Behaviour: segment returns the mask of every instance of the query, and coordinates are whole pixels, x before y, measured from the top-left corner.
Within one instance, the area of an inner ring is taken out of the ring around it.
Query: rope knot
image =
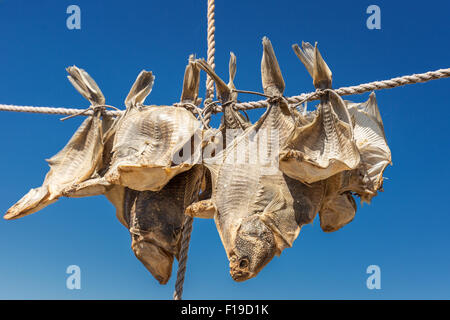
[[[104,104],[100,105],[91,105],[87,108],[79,112],[64,118],[59,119],[62,121],[64,121],[77,116],[83,115],[91,111],[93,115],[97,115],[99,113],[103,116],[107,115],[106,109],[109,108],[113,109],[117,111],[121,111],[117,108],[109,105],[105,105]]]

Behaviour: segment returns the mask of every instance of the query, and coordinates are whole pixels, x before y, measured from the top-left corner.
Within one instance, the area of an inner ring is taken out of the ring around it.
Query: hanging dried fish
[[[110,168],[105,177],[108,182],[124,186],[140,191],[159,191],[177,174],[190,169],[197,160],[193,154],[187,154],[179,155],[181,150],[190,149],[185,147],[190,145],[195,134],[201,134],[200,128],[201,124],[192,114],[184,108],[165,106],[143,106],[138,103],[150,93],[154,78],[150,72],[142,72],[134,84],[126,101],[127,109],[118,126],[115,136],[112,161]]]
[[[132,249],[136,256],[159,282],[166,285],[171,275],[174,256],[178,259],[180,250],[182,229],[185,217],[184,212],[187,206],[198,199],[199,192],[205,169],[202,165],[194,165],[192,168],[175,176],[159,191],[136,191],[126,188],[125,192],[126,206],[124,213],[127,221],[132,239]],[[200,73],[192,55],[186,68],[180,105],[181,107],[186,104],[196,104],[200,102],[198,95]]]
[[[143,70],[138,76],[125,101],[127,107],[126,111],[116,118],[105,135],[103,142],[105,146],[102,158],[103,167],[92,175],[89,179],[80,183],[71,185],[64,190],[63,195],[69,197],[84,197],[102,195],[106,196],[116,209],[116,216],[121,223],[128,229],[129,225],[125,218],[125,197],[126,187],[122,185],[112,183],[106,179],[106,175],[110,172],[113,158],[116,138],[117,133],[125,118],[130,111],[135,108],[137,109],[144,103],[145,99],[151,91],[154,81],[154,77],[151,72]]]
[[[218,98],[222,105],[223,111],[222,123],[219,129],[225,137],[226,129],[236,129],[245,130],[249,125],[249,120],[245,118],[242,114],[235,110],[234,107],[237,102],[237,97],[238,95],[235,89],[234,81],[236,73],[236,57],[233,52],[230,52],[229,71],[229,81],[227,85],[214,71],[205,60],[201,59],[197,60],[197,64],[213,79],[216,85],[217,93]]]
[[[229,81],[227,85],[214,71],[204,59],[198,59],[196,62],[200,68],[204,70],[214,81],[216,85],[218,99],[221,103],[223,111],[223,115],[221,120],[221,124],[218,129],[211,128],[205,132],[203,140],[209,141],[203,152],[203,158],[213,157],[221,151],[224,150],[229,143],[251,125],[250,121],[234,108],[237,101],[238,94],[235,90],[234,80],[236,73],[236,57],[233,52],[230,52],[229,69]]]
[[[4,217],[6,219],[14,219],[22,217],[38,211],[56,201],[62,194],[64,189],[75,183],[79,183],[89,178],[100,163],[103,150],[102,138],[103,132],[103,126],[100,106],[103,106],[105,102],[104,96],[95,82],[84,70],[74,66],[67,68],[69,74],[68,78],[73,85],[84,97],[90,101],[94,110],[94,114],[86,119],[81,125],[65,147],[57,154],[47,161],[51,169],[46,176],[42,186],[36,189],[32,189],[18,202],[8,210]],[[110,119],[104,118],[103,122],[108,122]]]
[[[89,180],[66,190],[70,196],[90,196],[104,194],[116,206],[116,216],[129,231],[132,239],[131,247],[136,256],[161,284],[166,284],[171,275],[174,256],[178,258],[180,246],[182,226],[185,217],[184,212],[187,206],[197,199],[204,172],[203,165],[195,165],[190,169],[175,176],[159,191],[136,191],[124,186],[112,184],[103,177],[110,169],[113,150],[113,143],[117,129],[121,125],[122,117],[114,123],[108,134],[107,141],[105,141],[104,163],[108,164]],[[191,55],[189,64],[186,68],[180,106],[187,104],[199,103],[198,95],[199,81],[199,70]],[[142,90],[148,94],[152,85],[149,81],[146,86],[143,81],[139,87],[147,89],[136,90],[135,84],[127,97],[128,107],[137,108],[143,104],[147,94],[140,94]],[[153,81],[150,71],[147,75],[147,80]],[[142,72],[138,79],[144,75]]]
[[[184,212],[187,206],[197,199],[204,170],[201,165],[196,165],[192,168],[175,176],[161,191],[135,191],[127,188],[125,192],[128,205],[125,209],[125,218],[128,223],[132,241],[131,247],[136,256],[159,282],[166,285],[171,275],[174,256],[178,259],[180,249],[182,228],[185,217]]]
[[[111,169],[111,165],[114,153],[114,149],[117,132],[131,108],[131,107],[138,108],[142,105],[145,99],[152,89],[154,78],[151,71],[149,72],[143,70],[138,76],[125,101],[125,104],[130,107],[113,121],[108,127],[103,139],[104,148],[102,156],[102,165],[90,178],[85,181],[68,186],[63,192],[64,196],[75,198],[102,195],[106,196],[116,209],[116,217],[128,230],[129,226],[125,218],[125,197],[126,187],[119,184],[114,184],[109,181],[105,177]]]
[[[62,195],[66,197],[76,198],[94,196],[105,195],[109,201],[113,204],[116,210],[116,216],[123,225],[128,228],[128,225],[124,217],[124,207],[125,187],[109,183],[104,177],[109,168],[112,156],[113,143],[118,124],[123,115],[121,115],[110,121],[107,126],[103,126],[106,130],[103,136],[103,143],[104,147],[103,151],[101,164],[88,180],[79,183],[75,183],[63,190]]]
[[[322,97],[317,111],[317,115],[313,121],[305,125],[307,121],[298,115],[298,127],[293,131],[292,135],[280,154],[280,168],[287,175],[302,182],[311,183],[325,179],[344,170],[352,170],[359,164],[360,156],[354,140],[354,135],[350,117],[344,102],[337,94],[328,93]],[[302,43],[303,51],[296,45],[292,47],[309,72],[317,89],[327,89],[331,88],[332,75],[330,70],[320,54],[316,44],[314,48],[308,43]]]
[[[204,138],[207,142],[203,152],[203,160],[207,162],[212,162],[219,163],[225,159],[218,158],[224,155],[225,147],[229,144],[246,129],[251,126],[251,122],[240,113],[233,108],[237,101],[238,94],[235,90],[234,80],[236,73],[236,57],[233,52],[230,52],[229,69],[229,81],[227,85],[214,71],[207,62],[202,59],[196,61],[199,66],[213,79],[216,85],[218,97],[222,105],[223,109],[222,123],[218,129],[211,128],[205,133]],[[211,218],[213,213],[209,212],[207,208],[215,209],[211,199],[212,189],[211,173],[207,170],[205,174],[205,186],[199,202],[189,208],[189,212],[192,210],[197,213],[186,213],[189,215],[194,215],[197,217]]]
[[[349,112],[353,119],[355,140],[361,155],[361,163],[358,170],[360,174],[352,173],[354,177],[359,176],[353,179],[351,190],[359,195],[363,201],[370,203],[372,197],[376,195],[378,190],[382,189],[383,179],[383,173],[387,166],[392,163],[391,158],[391,152],[386,139],[383,124],[376,99],[375,93],[372,92],[369,98],[365,103],[349,105]]]
[[[352,118],[355,140],[361,155],[361,161],[359,165],[356,169],[339,173],[332,177],[326,180],[327,192],[326,199],[319,213],[321,226],[324,231],[329,232],[336,231],[351,221],[356,213],[356,204],[351,194],[353,193],[359,196],[363,202],[370,203],[371,199],[378,194],[376,192],[382,188],[383,176],[384,169],[391,163],[391,153],[386,140],[382,120],[377,104],[375,95],[373,92],[366,102],[358,104],[346,101]]]
[[[211,200],[195,203],[186,210],[187,215],[205,218],[214,218],[223,244],[230,262],[230,274],[235,281],[243,281],[254,277],[275,255],[279,255],[286,248],[291,246],[298,235],[302,225],[312,222],[319,209],[324,190],[322,182],[308,186],[283,174],[277,167],[279,146],[284,144],[294,127],[294,119],[282,94],[284,89],[284,82],[269,39],[263,38],[262,79],[265,94],[272,96],[268,109],[259,120],[240,135],[220,154],[211,159],[205,159],[205,164],[211,172],[213,184],[213,194]],[[255,161],[255,153],[258,153]]]

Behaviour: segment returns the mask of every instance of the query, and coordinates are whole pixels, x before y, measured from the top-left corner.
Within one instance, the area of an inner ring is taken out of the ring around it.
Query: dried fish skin
[[[355,169],[359,165],[360,159],[360,155],[354,140],[354,135],[351,120],[344,102],[339,96],[330,93],[330,97],[319,105],[317,117],[309,124],[295,128],[290,138],[280,153],[280,168],[284,173],[293,178],[306,183],[312,183],[326,179],[342,171]]]
[[[292,246],[299,234],[302,226],[313,221],[318,211],[323,192],[322,181],[311,186],[307,186],[296,180],[289,178],[280,171],[270,175],[265,175],[266,168],[258,168],[247,166],[238,166],[231,170],[222,172],[229,182],[224,186],[223,180],[219,178],[215,201],[217,208],[215,222],[230,262],[230,274],[235,281],[244,281],[255,277],[272,259],[276,255],[280,255],[283,250]],[[253,178],[245,178],[247,173]]]
[[[47,161],[51,168],[49,175],[53,177],[51,182],[47,185],[51,195],[50,199],[60,196],[62,191],[67,187],[75,183],[81,182],[87,179],[92,175],[101,159],[103,150],[102,137],[102,123],[99,115],[84,121],[80,128],[69,142],[64,149]]]
[[[66,197],[75,198],[104,195],[114,206],[116,210],[116,216],[121,223],[128,229],[128,225],[124,217],[124,203],[125,187],[118,185],[113,185],[105,179],[104,174],[108,171],[112,155],[112,151],[115,132],[121,116],[114,118],[103,116],[103,146],[102,161],[100,161],[95,171],[90,178],[80,183],[75,183],[63,190],[62,195]]]
[[[352,192],[359,196],[362,202],[370,203],[372,198],[377,195],[378,191],[382,190],[384,169],[391,163],[391,152],[386,139],[383,124],[374,92],[372,93],[367,101],[363,103],[355,103],[346,101],[350,115],[351,114],[356,144],[361,155],[361,161],[358,167],[354,170],[343,172],[335,180],[339,180],[339,185],[338,192],[342,193],[348,191]]]
[[[361,154],[361,170],[364,170],[365,179],[359,179],[359,185],[365,185],[365,192],[360,194],[362,200],[370,203],[373,194],[382,188],[384,171],[388,165],[392,164],[391,152],[387,142],[381,117],[376,98],[375,93],[371,93],[369,99],[364,103],[350,107],[349,112],[354,120],[355,141]]]
[[[47,161],[50,167],[50,171],[47,174],[41,187],[36,189],[32,189],[20,200],[8,210],[4,217],[7,220],[19,218],[36,212],[53,203],[62,195],[64,190],[73,184],[80,183],[91,176],[101,161],[103,149],[102,138],[103,138],[101,114],[97,109],[93,115],[84,120],[80,126],[64,148],[54,156]],[[71,74],[67,77],[78,91],[91,102],[94,106],[104,103],[104,99],[103,95],[93,79],[82,69],[75,67],[71,67],[66,70]]]
[[[325,189],[324,197],[319,211],[320,225],[324,232],[333,232],[338,230],[349,223],[354,219],[357,209],[355,201],[352,195],[351,191],[347,190],[348,184],[349,171],[345,171],[337,174],[324,181]]]
[[[98,115],[85,120],[66,146],[57,154],[48,160],[50,170],[45,179],[42,186],[39,190],[33,189],[26,195],[15,205],[8,210],[4,218],[8,220],[22,217],[38,211],[57,200],[61,196],[64,189],[75,183],[81,182],[89,178],[93,173],[98,162],[101,158],[102,149],[101,138],[101,121]]]
[[[166,252],[160,247],[150,242],[146,241],[142,236],[138,235],[132,234],[132,242],[131,247],[135,255],[159,283],[163,285],[167,283],[171,275],[174,256]]]
[[[172,179],[162,190],[157,192],[149,191],[140,192],[127,189],[126,192],[131,194],[131,209],[124,209],[130,214],[124,216],[128,220],[129,230],[132,237],[132,248],[136,256],[159,282],[163,284],[167,283],[171,275],[173,259],[178,256],[181,244],[181,233],[185,217],[184,212],[187,206],[197,199],[200,186],[202,181],[204,168],[200,165],[195,165],[191,170],[179,174]]]
[[[49,200],[50,193],[49,193],[47,185],[40,186],[42,187],[32,189],[15,204],[10,208],[8,210],[4,216],[4,219],[9,220],[20,218],[25,216],[39,211],[49,205],[57,201],[57,199]]]
[[[331,200],[329,205],[324,205],[322,209],[319,211],[320,221],[320,226],[324,232],[333,232],[338,230],[349,223],[354,219],[356,211],[356,205],[355,201],[353,197],[350,193],[346,193],[337,196]]]
[[[327,178],[342,171],[355,169],[360,162],[360,156],[354,141],[354,134],[350,116],[343,100],[330,89],[332,84],[332,73],[319,51],[316,43],[314,48],[308,43],[302,43],[302,49],[297,45],[293,45],[294,51],[306,68],[313,79],[314,86],[318,89],[325,89],[327,93],[321,97],[321,102],[318,108],[316,117],[309,124],[306,118],[297,115],[297,127],[293,132],[286,145],[280,153],[280,168],[284,173],[293,178],[306,183],[313,183]]]
[[[197,160],[191,156],[195,153],[196,145],[180,159],[179,153],[192,144],[192,140],[201,133],[201,125],[191,112],[183,108],[168,106],[143,106],[144,100],[151,91],[154,81],[152,73],[144,70],[138,76],[125,101],[127,109],[118,123],[114,138],[113,154],[108,172],[105,174],[105,178],[109,183],[119,185],[140,191],[158,191],[177,174],[190,169]],[[196,83],[184,85],[186,95],[192,95],[191,87],[196,87]],[[191,81],[196,81],[196,77],[188,77]]]
[[[383,176],[384,169],[391,163],[391,153],[387,143],[384,131],[383,124],[374,92],[372,93],[367,101],[363,103],[355,103],[346,101],[352,120],[356,144],[361,155],[361,160],[359,165],[355,170],[341,172],[331,177],[325,181],[327,189],[325,199],[319,212],[322,229],[326,232],[332,232],[338,230],[353,220],[356,212],[356,205],[354,200],[352,194],[356,194],[360,197],[362,202],[370,203],[371,199],[378,194],[376,192],[382,188]]]
[[[133,109],[128,112],[117,131],[115,138],[111,167],[105,177],[110,183],[125,186],[138,191],[159,191],[177,174],[190,169],[197,160],[188,157],[186,162],[176,160],[181,149],[190,142],[196,134],[201,134],[199,121],[187,109],[167,106],[151,106],[138,109]]]

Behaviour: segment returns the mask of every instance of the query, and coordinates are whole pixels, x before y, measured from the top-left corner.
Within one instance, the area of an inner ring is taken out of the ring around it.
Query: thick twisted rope
[[[207,17],[207,62],[214,71],[215,68],[215,0],[208,0]],[[207,74],[206,85],[206,99],[213,99],[214,93],[214,82],[212,78]]]
[[[173,297],[174,300],[181,300],[182,298],[183,289],[190,242],[193,225],[193,218],[186,215],[183,227],[179,261],[176,281],[175,286],[175,291]],[[215,53],[215,24],[214,13],[215,5],[214,0],[208,0],[207,18],[208,22],[207,31],[207,61],[214,71],[215,65],[214,59]],[[205,107],[208,102],[212,100],[214,95],[214,81],[207,75],[206,86],[206,92]],[[212,110],[205,114],[204,117],[205,126],[209,125],[211,114],[212,116]],[[202,115],[198,114],[200,118]]]
[[[388,80],[376,81],[364,84],[356,85],[358,86],[343,87],[335,90],[336,93],[341,96],[359,94],[376,90],[387,89],[398,87],[410,84],[422,83],[428,81],[450,77],[450,68],[446,68],[419,74],[408,75],[394,78]],[[300,95],[287,98],[289,104],[297,104],[301,102],[317,100],[325,93],[319,90],[311,93],[305,93]],[[269,106],[268,100],[256,101],[238,103],[234,106],[238,110],[246,110],[260,108],[265,108]],[[220,106],[213,111],[220,112],[221,110]]]
[[[427,82],[433,80],[441,79],[450,77],[450,68],[449,68],[417,74],[409,75],[393,78],[388,80],[376,81],[364,84],[336,89],[335,92],[341,96],[359,94],[377,90],[394,88],[406,85]],[[0,111],[7,111],[52,114],[69,115],[77,114],[84,109],[61,108],[45,107],[23,106],[0,104]],[[300,95],[287,98],[289,104],[297,104],[303,101],[309,101],[318,100],[323,93],[319,90],[314,92],[306,93]],[[238,103],[234,105],[237,110],[246,110],[260,108],[265,108],[269,105],[266,99],[258,101],[253,101]],[[106,111],[105,113],[109,115],[119,115],[121,111]],[[215,106],[211,112],[217,113],[221,111],[221,106]],[[83,115],[89,115],[93,113],[89,111]],[[207,113],[204,114],[206,119]]]
[[[175,284],[175,291],[173,295],[173,300],[181,300],[182,298],[183,288],[185,276],[189,247],[190,241],[193,225],[193,218],[186,215],[183,227],[181,244],[179,260],[176,283]]]

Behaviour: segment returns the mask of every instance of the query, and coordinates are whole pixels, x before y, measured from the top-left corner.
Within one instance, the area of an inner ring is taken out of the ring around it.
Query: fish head
[[[256,276],[262,269],[274,256],[276,252],[276,245],[274,236],[271,229],[255,214],[244,219],[243,220],[240,225],[235,236],[233,250],[229,253],[230,271],[231,276],[234,280],[239,282],[247,280]]]
[[[166,284],[170,278],[171,275],[174,256],[159,246],[149,241],[147,241],[141,236],[136,235],[132,235],[132,249],[136,256],[147,269],[160,284]]]

